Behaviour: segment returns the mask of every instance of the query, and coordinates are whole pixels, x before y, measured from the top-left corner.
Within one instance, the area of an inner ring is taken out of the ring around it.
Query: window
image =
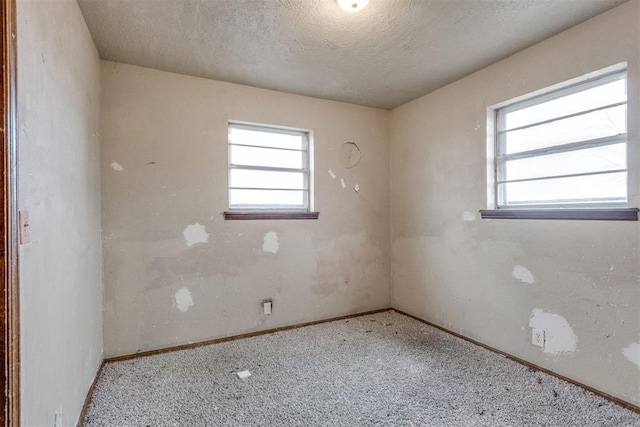
[[[627,104],[626,71],[615,71],[495,109],[494,172],[490,204],[497,209],[519,209],[579,208],[584,213],[585,209],[612,208],[625,208],[627,204]]]
[[[226,219],[287,218],[305,218],[308,216],[294,214],[307,213],[311,210],[311,145],[309,132],[257,125],[230,123],[228,127],[228,184],[229,212],[225,213]],[[251,213],[260,213],[263,215],[244,216],[238,212]],[[288,213],[284,216],[277,214]]]

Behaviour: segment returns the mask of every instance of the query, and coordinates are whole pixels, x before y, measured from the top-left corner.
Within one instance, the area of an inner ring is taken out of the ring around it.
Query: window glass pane
[[[306,174],[302,172],[286,172],[264,171],[241,169],[230,169],[229,174],[229,187],[277,189],[300,189],[302,190],[306,188]]]
[[[306,137],[301,134],[276,133],[278,131],[270,131],[252,130],[230,126],[229,129],[229,142],[232,144],[242,144],[265,147],[283,148],[287,149],[306,150]]]
[[[235,208],[247,208],[262,209],[277,208],[281,209],[286,208],[307,208],[307,196],[305,191],[259,190],[246,190],[230,189],[229,192],[230,207]]]
[[[505,114],[505,130],[540,122],[556,117],[568,115],[620,102],[624,102],[627,98],[626,91],[626,79],[620,79],[609,83],[548,101]]]
[[[506,132],[505,136],[505,154],[516,153],[563,144],[611,136],[626,133],[627,126],[626,121],[626,105],[615,107],[557,121],[520,130]]]
[[[532,178],[595,172],[626,169],[626,143],[584,149],[520,159],[506,161],[504,165],[505,175],[504,180],[508,181]]]
[[[229,145],[230,155],[230,163],[236,165],[259,166],[283,168],[302,169],[306,169],[306,152],[301,151],[272,150],[274,149]]]
[[[229,207],[236,209],[308,209],[310,202],[309,186],[310,178],[310,146],[307,132],[297,131],[258,125],[229,124],[228,132],[229,142],[228,158],[229,162],[228,184],[229,190]]]
[[[627,172],[614,173],[565,178],[561,178],[503,184],[499,184],[498,191],[504,193],[504,201],[500,204],[513,206],[558,203],[626,202],[627,178]]]

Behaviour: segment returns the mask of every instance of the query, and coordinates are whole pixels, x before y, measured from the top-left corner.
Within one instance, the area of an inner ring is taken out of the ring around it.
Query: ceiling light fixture
[[[369,2],[369,0],[337,0],[338,5],[343,9],[348,12],[356,12],[362,10]]]

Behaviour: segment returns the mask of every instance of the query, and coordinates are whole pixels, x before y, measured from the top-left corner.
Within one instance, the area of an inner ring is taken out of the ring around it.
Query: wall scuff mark
[[[623,355],[632,363],[640,367],[640,343],[632,343],[627,347],[623,349]]]
[[[513,269],[512,276],[523,283],[529,284],[533,284],[535,281],[535,279],[531,272],[525,267],[521,265],[516,265]]]
[[[278,236],[276,232],[271,231],[266,233],[263,240],[263,252],[277,253],[279,250],[279,241]]]
[[[177,291],[174,297],[174,307],[175,307],[182,312],[188,311],[190,307],[194,306],[192,295],[188,289],[184,287]]]
[[[121,165],[117,162],[112,162],[111,165],[110,165],[113,170],[120,172],[124,170],[123,166]]]
[[[550,354],[572,353],[576,350],[577,338],[569,324],[564,317],[557,314],[546,312],[537,308],[532,310],[528,327],[545,330],[545,343],[543,351]]]
[[[198,223],[187,225],[183,233],[186,245],[190,247],[196,244],[203,243],[208,243],[209,235],[206,230],[205,226]]]

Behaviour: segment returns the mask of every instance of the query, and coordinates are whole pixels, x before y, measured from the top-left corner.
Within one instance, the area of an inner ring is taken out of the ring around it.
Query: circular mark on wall
[[[356,166],[360,162],[361,158],[361,152],[358,146],[353,142],[348,142],[341,145],[340,152],[339,151],[340,161],[341,165],[345,168],[350,169]]]

